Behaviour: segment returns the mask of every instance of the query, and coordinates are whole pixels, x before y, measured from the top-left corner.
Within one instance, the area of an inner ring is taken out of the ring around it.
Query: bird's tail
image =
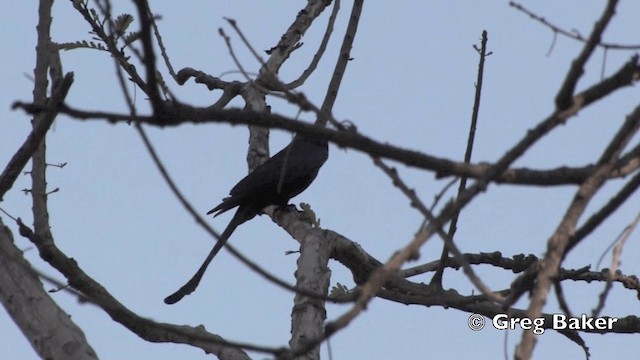
[[[185,296],[191,294],[198,286],[207,268],[213,259],[225,244],[231,235],[238,226],[247,220],[245,217],[241,208],[240,207],[234,216],[198,270],[190,280],[177,291],[164,299],[165,304],[173,304],[181,300]]]

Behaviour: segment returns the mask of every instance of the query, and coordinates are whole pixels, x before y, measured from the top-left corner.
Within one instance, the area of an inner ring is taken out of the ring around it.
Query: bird
[[[191,294],[198,286],[208,266],[238,226],[260,214],[265,207],[272,205],[283,206],[287,205],[289,200],[302,192],[313,182],[322,166],[328,158],[328,140],[300,135],[296,135],[288,145],[255,169],[237,183],[230,191],[228,197],[224,198],[220,204],[208,211],[207,215],[214,214],[215,217],[227,211],[237,207],[235,214],[200,267],[191,279],[177,291],[164,299],[165,304],[175,304],[185,296]]]

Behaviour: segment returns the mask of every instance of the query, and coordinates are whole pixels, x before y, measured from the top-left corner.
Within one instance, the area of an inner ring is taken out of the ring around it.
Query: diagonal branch
[[[540,269],[537,275],[532,299],[527,313],[529,318],[536,318],[542,314],[542,308],[547,299],[550,287],[563,259],[571,237],[575,232],[576,224],[594,195],[604,184],[622,150],[628,143],[640,127],[640,105],[627,118],[604,151],[593,174],[580,186],[564,216],[554,233],[548,241],[547,252],[544,258],[540,263]],[[516,359],[530,359],[536,342],[535,335],[530,332],[524,332],[521,341],[516,350]]]
[[[48,110],[42,114],[39,121],[36,122],[32,130],[22,145],[16,152],[8,163],[0,176],[0,202],[4,195],[13,185],[19,174],[25,166],[41,143],[56,117],[59,109],[63,103],[73,82],[73,73],[67,73],[62,80],[54,90],[52,95],[47,104]]]
[[[219,354],[224,348],[225,352],[234,351],[236,356],[243,356],[239,348],[275,354],[279,349],[251,345],[227,341],[217,335],[212,334],[200,327],[181,326],[165,323],[158,323],[140,316],[136,314],[122,304],[103,287],[80,268],[75,260],[68,257],[59,250],[51,238],[45,239],[36,234],[18,219],[17,223],[21,235],[29,239],[39,249],[40,257],[61,273],[68,279],[69,285],[77,289],[99,306],[115,321],[121,324],[145,340],[160,343],[179,343],[192,345],[210,353]]]
[[[558,110],[564,110],[568,108],[572,105],[572,98],[578,81],[584,72],[584,66],[592,54],[596,47],[601,41],[601,37],[613,15],[614,15],[618,0],[608,0],[607,5],[601,17],[596,23],[591,33],[584,46],[582,51],[572,63],[570,68],[562,85],[556,96],[555,102]]]

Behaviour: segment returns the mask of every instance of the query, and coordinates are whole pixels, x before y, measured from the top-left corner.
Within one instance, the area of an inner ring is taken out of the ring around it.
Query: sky
[[[455,160],[462,160],[472,108],[478,56],[472,45],[479,44],[482,31],[487,29],[491,54],[487,59],[473,161],[494,161],[553,110],[553,100],[567,70],[582,44],[561,36],[554,41],[552,32],[502,1],[366,2],[344,80],[333,112],[336,119],[352,121],[361,133],[376,140]],[[131,310],[158,321],[199,326],[227,339],[270,346],[286,346],[290,335],[291,294],[263,280],[224,251],[214,261],[197,291],[173,307],[161,301],[190,278],[213,243],[185,212],[161,178],[134,128],[125,124],[111,125],[101,121],[78,121],[60,115],[47,138],[49,163],[68,163],[63,169],[49,168],[48,184],[61,190],[49,197],[52,230],[57,245]],[[334,359],[462,358],[493,359],[512,354],[522,334],[488,328],[474,333],[467,326],[468,313],[439,307],[405,306],[376,298],[362,315],[330,340]],[[321,226],[346,236],[383,262],[412,239],[422,220],[403,195],[364,153],[331,146],[329,158],[313,185],[291,203],[308,202],[321,221]],[[170,2],[151,2],[174,68],[191,67],[228,80],[242,80],[217,29],[222,27],[231,38],[244,67],[255,73],[260,67],[222,17],[233,18],[256,49],[267,50],[275,44],[303,6],[303,2],[193,1],[186,6]],[[544,256],[547,241],[572,198],[576,187],[540,188],[495,185],[472,202],[461,215],[455,241],[463,252],[501,251],[506,257],[522,253]],[[203,215],[226,195],[231,187],[246,174],[247,128],[211,124],[163,129],[146,128],[157,151],[181,190]],[[2,56],[0,163],[5,165],[30,131],[30,119],[23,112],[10,110],[12,101],[30,101],[36,39],[37,1],[3,2],[0,13]],[[594,105],[536,144],[516,165],[537,168],[584,165],[595,161],[626,116],[638,103],[637,87],[629,87]],[[101,359],[201,359],[205,353],[184,345],[147,343],[112,321],[104,312],[61,291],[51,295],[82,329]],[[66,101],[82,109],[127,112],[110,57],[105,53],[83,49],[61,53],[64,72],[73,71],[76,78]],[[283,253],[298,249],[297,243],[264,215],[239,227],[230,240],[239,250],[276,275],[293,283],[296,256]],[[523,0],[521,4],[555,24],[586,36],[604,8],[604,2]],[[566,259],[565,267],[594,266],[616,236],[637,214],[640,195],[636,195]],[[326,57],[300,90],[318,106],[322,101],[349,16],[351,2],[344,1]],[[51,35],[57,43],[90,39],[89,28],[67,0],[55,2]],[[623,44],[638,44],[640,2],[623,0],[603,40]],[[624,358],[638,355],[634,335],[584,335],[593,359]],[[280,73],[285,82],[296,78],[313,57],[326,25],[329,11],[314,24]],[[36,359],[36,354],[5,312],[0,312],[0,357],[8,359]],[[609,51],[597,50],[578,85],[578,92],[617,70],[633,52]],[[433,174],[389,162],[428,205],[449,180],[436,180]],[[534,358],[583,358],[582,349],[554,331],[539,336]],[[31,224],[31,199],[20,190],[31,187],[28,176],[20,177],[0,207]],[[575,313],[591,312],[603,284],[565,284],[570,304]],[[602,314],[615,317],[639,313],[640,306],[633,292],[615,286]],[[168,84],[181,101],[200,106],[210,105],[221,95],[191,81],[184,85]],[[41,260],[34,248],[5,216],[1,216],[33,267],[62,281],[63,277]],[[621,269],[626,274],[640,273],[638,234],[633,234],[623,251]],[[507,288],[514,274],[479,266],[478,273],[493,290]],[[475,290],[460,272],[445,272],[445,285],[469,294]],[[587,215],[603,204],[624,182],[616,181],[602,190],[587,209]],[[350,273],[333,260],[331,283],[354,287]],[[421,249],[421,262],[438,259],[442,243],[434,238]],[[280,99],[267,100],[275,113],[295,117],[297,110]],[[273,130],[271,148],[273,154],[289,142],[291,134]],[[329,321],[348,310],[348,304],[327,307]],[[219,231],[226,226],[231,214],[208,220]],[[114,11],[136,14],[129,2],[120,1]],[[552,298],[543,310],[549,314],[559,309]],[[140,90],[135,100],[142,110],[147,108]],[[302,120],[313,121],[312,114],[301,114]],[[327,346],[322,346],[322,357],[327,358]],[[414,280],[428,282],[429,274]],[[268,358],[263,354],[251,354],[256,359]],[[527,307],[526,297],[516,306]]]

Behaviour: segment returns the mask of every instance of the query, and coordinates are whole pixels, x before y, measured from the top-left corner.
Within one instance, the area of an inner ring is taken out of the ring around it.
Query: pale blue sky
[[[482,30],[488,30],[489,49],[474,161],[493,161],[553,109],[553,99],[569,65],[582,44],[559,36],[550,57],[546,55],[553,38],[551,32],[508,6],[508,1],[487,1],[367,2],[334,114],[339,119],[353,121],[362,133],[378,140],[452,159],[462,159],[472,105],[478,58],[471,45],[478,44]],[[197,291],[175,306],[166,306],[161,300],[189,278],[213,243],[181,207],[158,174],[134,129],[126,125],[110,125],[99,121],[81,122],[60,116],[48,138],[48,162],[69,164],[63,169],[50,169],[47,183],[61,190],[50,197],[51,225],[58,246],[132,310],[158,321],[203,326],[227,339],[276,346],[288,344],[292,295],[258,277],[224,251],[217,257]],[[487,329],[472,333],[467,327],[468,313],[436,307],[404,306],[376,298],[365,313],[331,340],[334,359],[383,359],[458,358],[491,359],[502,357],[504,341],[510,358],[521,333]],[[331,146],[330,157],[314,184],[292,202],[309,202],[325,227],[347,236],[383,262],[411,239],[422,218],[367,156]],[[304,2],[193,1],[187,6],[169,2],[152,2],[152,10],[163,17],[159,25],[174,66],[198,68],[215,76],[236,69],[217,30],[220,26],[233,35],[222,17],[234,18],[258,51],[273,47]],[[522,253],[543,256],[548,238],[576,188],[531,188],[494,186],[462,212],[456,241],[463,252],[500,251],[507,256]],[[153,142],[174,179],[198,210],[205,214],[246,172],[247,129],[214,124],[161,130],[148,128]],[[4,165],[31,129],[28,116],[9,108],[14,100],[31,100],[37,6],[35,1],[3,2],[0,18],[3,48],[1,100],[0,163]],[[593,162],[638,100],[637,88],[628,88],[583,112],[536,145],[517,165],[544,168]],[[146,343],[94,307],[81,304],[63,292],[52,296],[84,330],[92,346],[103,359],[201,359],[204,352],[181,345]],[[67,102],[85,109],[126,112],[110,58],[102,52],[79,50],[62,53],[63,68],[76,74]],[[296,258],[283,252],[298,249],[297,243],[265,216],[241,226],[230,240],[244,253],[279,277],[292,281]],[[521,3],[556,24],[588,35],[605,2],[566,1],[541,3],[529,0]],[[638,212],[638,194],[569,256],[565,265],[579,267],[595,263],[607,246]],[[310,101],[321,104],[352,3],[344,1],[331,45],[317,71],[302,89]],[[638,354],[634,335],[583,335],[594,359],[625,358]],[[623,0],[604,40],[619,43],[638,43],[640,2]],[[52,29],[55,42],[89,39],[88,27],[67,1],[56,1]],[[0,313],[0,358],[33,359],[36,355],[5,312]],[[327,21],[328,12],[314,25],[281,73],[284,81],[295,79],[314,53]],[[535,358],[582,358],[582,350],[555,332],[549,331],[539,338]],[[398,166],[401,176],[428,204],[447,181],[435,181],[432,174]],[[0,206],[29,225],[31,202],[20,190],[31,186],[27,177],[21,177]],[[565,285],[573,312],[591,312],[601,285]],[[603,313],[621,316],[640,313],[640,305],[632,292],[615,287]],[[210,105],[220,95],[190,81],[184,86],[169,84],[180,100],[198,105]],[[30,243],[20,237],[8,218],[2,217],[36,268],[57,278],[63,278],[41,261]],[[633,236],[622,257],[622,272],[639,274],[638,235]],[[514,275],[482,267],[477,271],[493,289],[506,288]],[[583,89],[599,79],[603,52],[596,52],[577,88]],[[447,272],[444,285],[470,293],[473,288],[460,273]],[[331,261],[332,282],[353,286],[351,276],[341,265]],[[256,72],[259,66],[234,35],[232,39],[246,69]],[[609,52],[605,72],[610,75],[633,53]],[[422,249],[422,261],[439,258],[441,242],[435,238]],[[279,100],[269,100],[275,112],[295,117],[296,110]],[[289,133],[272,132],[273,153],[289,142]],[[596,209],[616,188],[609,185],[588,210]],[[328,319],[334,319],[347,309],[345,305],[328,307]],[[231,217],[222,216],[209,222],[220,231]],[[134,12],[128,2],[119,2],[113,12]],[[545,306],[546,313],[558,310],[554,299]],[[138,91],[137,104],[145,109],[143,95]],[[223,79],[242,79],[236,73]]]

